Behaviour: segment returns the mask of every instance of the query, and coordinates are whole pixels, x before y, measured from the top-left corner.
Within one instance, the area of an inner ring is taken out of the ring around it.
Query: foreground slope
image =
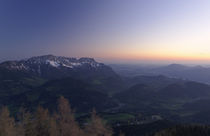
[[[35,88],[30,91],[22,93],[17,95],[13,95],[0,100],[0,102],[4,104],[5,105],[10,105],[15,108],[22,107],[20,106],[25,107],[31,109],[31,110],[36,109],[37,106],[40,105],[50,109],[55,109],[56,101],[60,96],[63,96],[69,100],[75,110],[79,112],[86,112],[90,111],[95,108],[99,111],[103,111],[104,109],[111,108],[115,106],[117,106],[116,103],[111,100],[107,95],[100,92],[91,87],[92,86],[79,80],[77,80],[70,78],[65,78],[63,79],[59,79],[50,81],[39,87]]]

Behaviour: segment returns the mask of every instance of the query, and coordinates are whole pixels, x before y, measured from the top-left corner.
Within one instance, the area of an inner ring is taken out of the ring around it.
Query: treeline
[[[172,128],[166,129],[156,133],[155,136],[210,136],[210,128],[209,126],[201,125],[178,125],[180,126],[176,126]]]
[[[17,116],[17,117],[16,121],[12,116],[11,118],[10,113],[7,107],[3,107],[0,112],[0,136],[112,136],[113,134],[111,127],[107,126],[99,116],[98,117],[95,111],[92,112],[92,113],[90,121],[86,124],[82,126],[75,120],[74,113],[70,107],[68,100],[63,97],[60,97],[58,101],[58,107],[57,111],[52,114],[50,114],[48,110],[41,107],[38,107],[35,113],[32,114],[23,109],[21,109]]]

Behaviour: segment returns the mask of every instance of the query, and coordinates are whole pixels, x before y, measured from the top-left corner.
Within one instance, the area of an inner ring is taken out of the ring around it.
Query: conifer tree
[[[91,122],[86,126],[85,131],[87,135],[88,136],[112,136],[112,132],[111,128],[105,125],[102,119],[98,116],[97,115],[95,110],[93,110],[91,117]]]
[[[58,113],[57,117],[59,133],[59,136],[81,136],[82,134],[82,132],[78,124],[75,120],[74,116],[74,112],[72,110],[68,101],[68,100],[63,97],[60,97],[58,101]]]
[[[52,136],[59,136],[58,127],[57,120],[56,119],[56,115],[54,112],[54,115],[50,117],[49,123],[50,123],[49,133],[50,131],[49,135]]]
[[[17,136],[17,130],[16,130],[14,118],[10,117],[10,113],[7,107],[3,107],[0,112],[0,136]]]
[[[34,119],[35,127],[35,128],[37,132],[37,136],[50,136],[50,116],[48,110],[43,108],[39,106],[37,109],[35,116],[35,121]]]

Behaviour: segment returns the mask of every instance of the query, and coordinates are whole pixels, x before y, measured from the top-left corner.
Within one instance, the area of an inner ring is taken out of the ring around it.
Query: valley
[[[175,124],[180,123],[194,123],[209,124],[210,120],[209,112],[210,102],[210,86],[201,82],[192,81],[180,78],[175,78],[167,77],[167,75],[155,75],[145,74],[127,77],[116,73],[112,68],[104,64],[96,62],[94,59],[88,58],[77,59],[73,58],[59,57],[51,55],[44,56],[35,57],[24,60],[4,62],[0,64],[0,104],[8,106],[14,116],[20,108],[23,107],[33,111],[40,105],[52,111],[56,108],[57,100],[61,95],[68,99],[72,107],[76,112],[77,121],[84,122],[87,120],[88,114],[94,109],[110,124],[116,128],[116,133],[121,126],[146,125],[160,121],[164,122],[169,121]],[[169,65],[169,71],[173,68],[177,70],[177,65]]]

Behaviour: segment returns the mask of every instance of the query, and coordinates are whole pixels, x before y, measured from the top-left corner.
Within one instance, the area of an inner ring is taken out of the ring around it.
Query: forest
[[[18,113],[16,118],[10,116],[10,113],[8,108],[7,107],[3,107],[1,108],[0,117],[0,136],[111,136],[113,132],[112,131],[111,127],[107,126],[103,120],[97,115],[95,110],[91,113],[91,117],[89,121],[85,124],[82,125],[78,123],[75,119],[74,114],[74,110],[71,109],[68,100],[63,97],[60,97],[58,101],[57,111],[52,113],[40,106],[37,109],[34,113],[31,113],[25,109],[21,108],[19,112]]]

